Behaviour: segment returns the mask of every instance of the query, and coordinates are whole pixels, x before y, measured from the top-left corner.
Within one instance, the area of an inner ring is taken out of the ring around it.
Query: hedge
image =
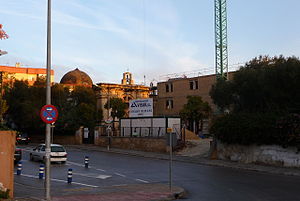
[[[228,114],[215,120],[212,127],[211,126],[210,132],[216,136],[216,138],[225,143],[232,144],[239,144],[246,145],[255,144],[259,145],[264,144],[275,144],[285,146],[300,146],[300,114],[294,114],[282,115],[266,113],[237,113],[235,114]]]

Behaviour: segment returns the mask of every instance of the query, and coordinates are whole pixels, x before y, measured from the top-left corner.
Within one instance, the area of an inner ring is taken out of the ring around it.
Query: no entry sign
[[[58,112],[55,106],[51,105],[46,105],[42,107],[40,114],[41,119],[46,123],[49,124],[53,123],[57,120],[58,114]]]

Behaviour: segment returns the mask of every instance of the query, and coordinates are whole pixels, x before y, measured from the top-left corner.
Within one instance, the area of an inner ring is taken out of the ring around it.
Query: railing
[[[121,136],[124,137],[154,137],[158,138],[160,137],[164,137],[166,132],[166,128],[164,127],[121,127]]]

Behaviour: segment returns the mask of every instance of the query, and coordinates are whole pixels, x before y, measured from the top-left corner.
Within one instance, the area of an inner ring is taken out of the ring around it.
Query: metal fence
[[[124,137],[150,137],[156,138],[165,137],[166,133],[166,128],[164,127],[121,127],[121,136]],[[174,131],[177,135],[177,139],[182,139],[182,134],[180,129],[178,129],[174,128],[173,133]]]
[[[164,137],[166,132],[166,128],[164,127],[122,127],[121,130],[121,136],[126,137],[155,137],[159,138],[160,137]]]

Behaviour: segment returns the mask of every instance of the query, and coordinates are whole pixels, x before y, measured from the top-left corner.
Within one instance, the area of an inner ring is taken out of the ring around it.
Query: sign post
[[[169,168],[169,188],[172,193],[172,160],[173,160],[172,156],[173,152],[172,154],[173,149],[172,151],[173,147],[173,135],[172,137],[173,131],[172,133],[173,129],[171,128],[167,128],[167,132],[169,135],[169,143],[168,141],[170,155]]]

